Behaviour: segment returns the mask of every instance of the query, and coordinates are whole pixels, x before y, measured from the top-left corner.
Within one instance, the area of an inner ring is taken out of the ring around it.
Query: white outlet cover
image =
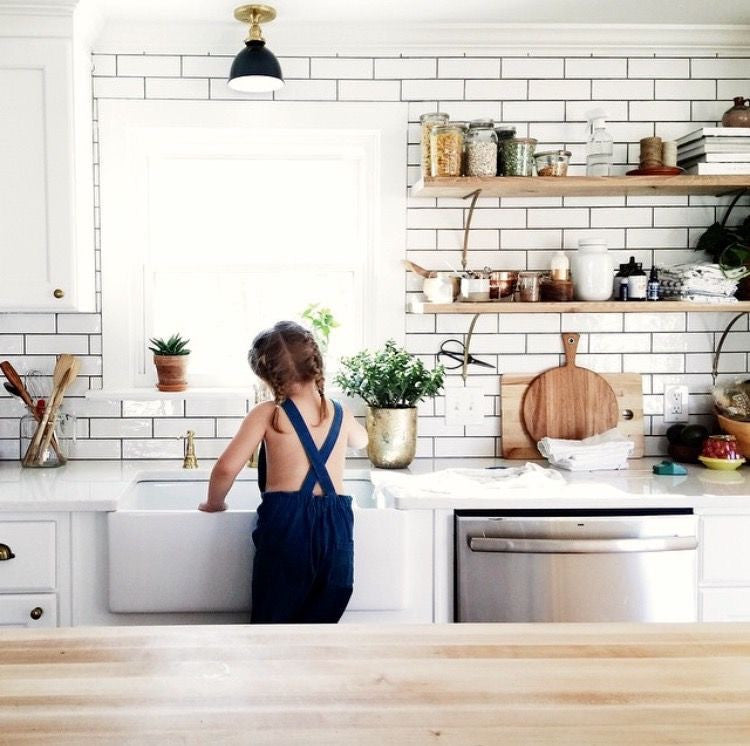
[[[679,423],[688,422],[689,418],[689,393],[687,385],[667,385],[664,390],[664,423]]]
[[[457,425],[457,426],[482,424],[485,410],[485,394],[483,388],[476,386],[446,388],[445,397],[445,419],[446,425]]]

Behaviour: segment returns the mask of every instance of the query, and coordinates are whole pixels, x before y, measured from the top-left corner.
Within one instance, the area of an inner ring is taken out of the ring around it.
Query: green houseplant
[[[433,397],[440,393],[444,382],[444,367],[439,365],[433,370],[427,369],[423,362],[397,346],[393,340],[388,340],[382,349],[374,352],[364,350],[353,356],[341,359],[341,367],[334,380],[345,394],[362,398],[368,406],[366,423],[368,434],[368,457],[375,466],[381,468],[403,468],[413,461],[416,451],[417,417],[416,405],[428,397]]]
[[[158,378],[157,388],[161,391],[170,392],[178,392],[186,390],[188,385],[186,378],[187,359],[190,351],[187,347],[189,340],[183,338],[176,333],[167,339],[159,338],[151,338],[149,349],[154,353],[154,361]]]
[[[327,353],[332,330],[341,325],[336,321],[330,308],[322,306],[318,303],[311,303],[302,312],[301,317],[309,326],[318,345],[323,356]]]

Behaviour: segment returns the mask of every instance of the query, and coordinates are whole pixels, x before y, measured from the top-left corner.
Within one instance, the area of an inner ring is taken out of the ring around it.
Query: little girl
[[[252,582],[252,623],[337,623],[346,608],[353,589],[353,516],[350,497],[342,494],[346,446],[359,449],[367,446],[367,431],[337,402],[325,400],[322,356],[311,333],[294,322],[282,321],[255,337],[248,358],[254,373],[272,389],[275,401],[258,404],[245,418],[238,432],[212,469],[207,500],[198,509],[209,512],[226,510],[225,497],[242,468],[262,442],[258,476],[262,498],[256,527],[252,537],[256,548]]]

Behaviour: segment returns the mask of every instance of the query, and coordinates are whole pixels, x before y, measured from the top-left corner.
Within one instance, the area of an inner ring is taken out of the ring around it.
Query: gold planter
[[[385,409],[368,407],[366,419],[366,427],[368,435],[368,443],[367,454],[373,465],[379,468],[392,469],[404,468],[410,464],[415,457],[417,428],[417,408]]]

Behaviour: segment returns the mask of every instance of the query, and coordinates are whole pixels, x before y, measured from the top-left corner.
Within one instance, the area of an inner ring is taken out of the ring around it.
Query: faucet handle
[[[198,463],[195,451],[195,445],[194,441],[195,435],[195,431],[191,430],[187,430],[186,436],[182,436],[184,441],[184,452],[183,469],[193,469],[198,468]]]

